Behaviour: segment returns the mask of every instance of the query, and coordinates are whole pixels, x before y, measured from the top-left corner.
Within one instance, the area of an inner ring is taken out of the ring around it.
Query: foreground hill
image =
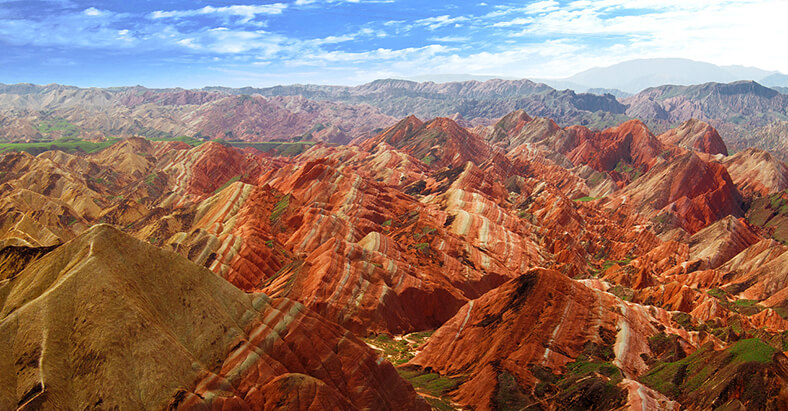
[[[188,372],[185,380],[164,380],[168,398],[185,405],[220,397],[257,406],[285,392],[288,399],[317,396],[322,406],[390,407],[418,402],[382,360],[389,359],[425,400],[435,407],[516,408],[538,404],[546,408],[708,407],[706,392],[735,407],[731,393],[747,385],[735,372],[758,368],[746,357],[741,368],[722,364],[740,346],[769,347],[765,366],[749,378],[773,394],[785,388],[779,366],[788,328],[788,247],[784,246],[787,168],[777,158],[753,149],[728,156],[715,128],[695,120],[657,137],[643,121],[631,120],[600,131],[581,126],[562,127],[550,119],[515,110],[488,126],[467,128],[449,117],[423,121],[411,115],[354,145],[316,144],[294,157],[273,157],[249,147],[242,149],[214,142],[198,145],[131,138],[92,153],[1,154],[0,266],[8,269],[3,287],[17,295],[42,296],[27,303],[50,301],[42,290],[61,284],[83,290],[69,281],[31,288],[19,285],[32,272],[64,271],[52,255],[88,267],[82,277],[105,269],[93,264],[89,244],[119,266],[141,264],[123,249],[138,250],[146,259],[189,268],[213,279],[191,289],[206,299],[183,309],[167,292],[170,283],[141,268],[151,289],[126,278],[136,271],[118,268],[120,294],[194,320],[194,328],[157,320],[155,329],[179,341],[196,328],[237,330],[252,345],[268,347],[272,333],[249,330],[244,321],[291,321],[304,325],[304,334],[288,328],[283,337],[292,353],[276,351],[263,361],[220,338],[213,349],[185,345],[190,353],[227,347],[217,371],[207,366]],[[199,309],[226,295],[253,305],[236,316],[202,319]],[[672,370],[707,357],[714,366],[685,385]],[[780,403],[783,397],[769,393],[767,401],[739,397],[743,408]],[[345,353],[362,365],[377,359],[355,339],[361,338],[378,353],[380,365],[346,366]],[[30,376],[31,385],[7,391],[10,403],[18,403],[38,380]],[[86,239],[99,234],[114,246],[108,251]],[[109,223],[140,242],[109,228],[89,228],[98,223]],[[250,364],[249,379],[232,373]],[[306,372],[313,366],[326,368],[326,374]],[[285,368],[262,366],[276,360]]]
[[[0,330],[2,367],[0,373],[0,403],[4,409],[74,408],[79,409],[94,407],[152,409],[168,407],[172,409],[256,407],[321,408],[427,409],[407,383],[402,381],[389,363],[378,363],[370,349],[336,325],[326,321],[293,301],[245,293],[204,269],[175,254],[144,243],[108,226],[96,226],[25,267],[0,283]]]

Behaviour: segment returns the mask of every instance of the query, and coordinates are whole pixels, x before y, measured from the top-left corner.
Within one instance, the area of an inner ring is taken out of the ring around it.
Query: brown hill
[[[379,409],[427,408],[388,363],[377,363],[372,351],[345,331],[291,301],[270,298],[262,294],[247,295],[206,270],[181,257],[132,238],[108,226],[97,226],[28,266],[11,279],[0,282],[0,340],[0,382],[0,405],[6,409],[113,407],[142,409],[207,407],[211,408],[260,407],[277,402],[305,410],[312,404]]]

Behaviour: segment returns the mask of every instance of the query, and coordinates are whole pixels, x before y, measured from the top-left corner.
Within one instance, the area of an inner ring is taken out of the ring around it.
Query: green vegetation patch
[[[774,239],[788,245],[788,198],[785,192],[778,192],[765,197],[756,198],[752,203],[747,212],[746,217],[751,224],[764,228],[767,233]]]
[[[116,143],[120,139],[110,139],[103,142],[91,142],[73,138],[64,138],[52,141],[29,143],[0,143],[0,153],[16,151],[21,152],[27,152],[33,155],[37,155],[46,151],[57,150],[69,153],[81,152],[88,153],[92,153],[100,151]]]
[[[704,345],[688,357],[672,362],[658,362],[641,378],[641,382],[675,399],[688,400],[700,408],[711,407],[713,401],[718,405],[727,401],[728,387],[733,380],[742,378],[750,384],[754,383],[758,385],[763,382],[762,367],[772,362],[772,357],[778,351],[758,338],[740,340],[722,351],[715,351],[711,343]],[[761,407],[768,395],[762,392],[749,392],[745,391],[741,399],[745,405]]]
[[[734,360],[738,362],[747,362],[770,363],[774,354],[777,350],[764,342],[757,338],[753,338],[738,341],[726,350],[726,351],[734,356]]]
[[[60,118],[58,119],[42,120],[35,128],[36,130],[45,135],[49,135],[56,134],[63,138],[73,138],[78,136],[80,131],[79,131],[78,127],[68,121],[68,120]]]
[[[305,151],[317,143],[313,141],[283,142],[257,142],[235,141],[224,141],[223,143],[232,147],[243,148],[251,147],[263,152],[266,152],[283,156],[295,156]]]
[[[419,243],[414,246],[414,248],[420,251],[424,251],[425,250],[429,247],[429,243],[425,242],[421,243]]]
[[[728,310],[749,316],[760,312],[766,308],[759,304],[757,300],[741,299],[733,299],[734,297],[726,290],[719,288],[714,288],[707,291],[708,294],[718,299],[720,304]]]
[[[412,359],[415,355],[417,349],[421,347],[432,334],[434,331],[425,331],[407,334],[400,337],[394,338],[386,334],[381,334],[371,338],[362,338],[366,343],[374,348],[381,353],[381,356],[390,362],[396,365],[404,364]]]
[[[607,291],[624,301],[632,301],[634,297],[634,291],[630,288],[621,285],[617,285],[611,288]]]
[[[604,197],[597,197],[585,196],[573,200],[573,201],[578,202],[588,202],[592,201],[597,200]]]
[[[205,140],[187,136],[178,136],[176,137],[159,137],[149,138],[150,141],[161,141],[166,142],[171,141],[182,142],[191,146],[195,147],[205,143]]]
[[[221,186],[216,189],[213,194],[215,195],[217,194],[234,183],[240,180],[243,176],[244,175],[238,175],[233,177],[228,180]]]
[[[398,372],[402,378],[406,380],[412,384],[417,393],[424,394],[424,398],[430,405],[433,409],[442,410],[452,410],[456,409],[451,400],[450,393],[466,380],[465,376],[450,377],[409,367],[398,368]]]
[[[622,173],[630,173],[636,169],[622,160],[616,165],[616,166],[614,170],[617,172]]]
[[[278,221],[289,206],[291,196],[292,195],[288,194],[281,197],[277,204],[272,208],[271,214],[269,218],[272,224]]]
[[[158,174],[157,173],[154,173],[147,175],[144,180],[144,183],[148,185],[154,185],[155,180],[158,178]]]

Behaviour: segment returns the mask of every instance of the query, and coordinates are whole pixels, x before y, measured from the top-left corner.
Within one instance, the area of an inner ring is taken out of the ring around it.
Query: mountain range
[[[577,124],[601,130],[633,118],[643,121],[658,133],[692,118],[708,122],[717,128],[726,144],[734,151],[754,147],[771,150],[782,159],[787,159],[788,136],[783,133],[781,124],[788,120],[785,93],[751,81],[648,88],[634,95],[618,98],[610,94],[577,93],[571,90],[558,91],[544,84],[525,80],[496,80],[441,83],[420,83],[403,80],[379,80],[356,87],[301,85],[236,89],[213,87],[200,90],[127,88],[87,89],[57,85],[39,86],[24,84],[0,86],[0,138],[6,141],[46,141],[64,137],[99,140],[108,137],[145,136],[151,138],[189,137],[257,142],[278,141],[319,141],[342,144],[374,135],[396,119],[412,114],[421,118],[450,117],[465,127],[487,126],[513,110],[524,110],[532,115],[551,118],[564,127]],[[752,139],[753,135],[768,137]]]
[[[788,75],[779,72],[738,65],[723,66],[682,58],[651,58],[624,61],[610,66],[592,68],[565,78],[548,78],[536,77],[531,79],[560,90],[571,89],[577,92],[592,92],[596,94],[606,91],[618,97],[625,97],[639,92],[647,88],[665,85],[690,85],[708,83],[727,83],[744,80],[756,81],[768,87],[788,87]],[[458,82],[474,80],[481,81],[496,79],[515,80],[509,77],[454,74],[438,74],[413,77],[408,79],[419,82],[431,81],[437,83]]]
[[[753,147],[733,154],[712,124],[694,118],[658,134],[637,118],[598,131],[581,125],[562,126],[554,120],[516,109],[486,125],[465,126],[450,118],[402,117],[350,145],[318,143],[289,158],[221,141],[122,139],[89,152],[50,150],[30,155],[22,142],[0,155],[0,361],[0,408],[341,409],[557,409],[686,408],[779,409],[787,404],[788,252],[788,167],[768,152]],[[261,104],[277,97],[230,95],[215,91],[86,90],[66,89],[63,94],[83,93],[97,106],[124,100],[125,109],[189,107],[250,100]],[[23,104],[56,107],[44,93],[34,93]],[[719,95],[761,92],[751,82]]]

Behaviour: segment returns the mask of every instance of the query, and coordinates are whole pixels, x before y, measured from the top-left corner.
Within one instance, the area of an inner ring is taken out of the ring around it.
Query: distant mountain
[[[427,82],[444,83],[451,82],[474,81],[484,81],[497,79],[506,80],[516,80],[519,78],[512,77],[489,75],[454,74],[431,74],[429,75],[423,75],[406,78],[406,80],[421,82]]]
[[[632,94],[619,89],[599,88],[591,88],[586,91],[587,93],[600,95],[609,94],[613,95],[617,98],[625,98],[631,96]]]
[[[650,88],[622,101],[628,105],[627,114],[633,117],[674,122],[695,118],[703,120],[714,120],[727,121],[737,124],[749,123],[762,125],[772,120],[784,118],[788,113],[788,96],[753,81],[739,81],[727,84],[710,83],[688,86],[678,86],[670,85]]]
[[[350,105],[330,100],[312,100],[299,96],[253,96],[217,90],[151,89],[136,87],[105,89],[92,88],[86,89],[60,85],[39,86],[28,84],[0,85],[0,139],[13,141],[48,140],[67,137],[93,138],[100,139],[106,136],[141,136],[152,137],[197,136],[203,138],[254,141],[291,140],[313,140],[344,144],[357,137],[367,136],[376,129],[389,125],[394,119],[367,105]]]
[[[788,75],[780,73],[775,73],[762,79],[761,82],[763,84],[770,87],[781,87],[783,88],[788,87]]]
[[[607,67],[593,68],[561,80],[594,88],[617,88],[628,92],[635,93],[650,87],[654,87],[662,85],[684,85],[701,84],[711,82],[726,83],[741,80],[753,80],[758,81],[778,73],[750,67],[736,66],[718,66],[713,64],[678,58],[661,58],[657,59],[640,59],[623,62]]]
[[[718,129],[727,146],[735,152],[751,146],[764,149],[776,149],[781,158],[788,158],[788,147],[770,143],[763,139],[752,139],[753,132],[774,122],[788,118],[788,95],[784,94],[753,81],[741,81],[725,84],[715,83],[687,86],[663,86],[647,89],[621,101],[628,106],[626,114],[631,117],[643,119],[654,130],[661,132],[679,122],[683,122],[694,118],[708,122]]]
[[[266,88],[247,88],[235,89],[216,87],[205,88],[204,91],[218,91],[234,94],[259,94],[265,96],[301,96],[309,99],[337,101],[352,105],[367,104],[377,108],[384,114],[395,117],[403,117],[413,114],[420,118],[430,119],[435,117],[456,115],[472,124],[474,120],[486,124],[515,110],[523,109],[532,114],[553,118],[561,125],[581,124],[604,127],[619,123],[622,119],[613,117],[624,113],[626,108],[613,96],[579,93],[569,90],[558,91],[548,85],[527,80],[500,80],[451,82],[438,84],[433,82],[420,83],[406,80],[384,79],[353,87],[302,85],[279,86]]]
[[[569,89],[559,91],[545,84],[527,80],[495,80],[440,83],[385,79],[357,86],[292,85],[263,88],[239,88],[209,87],[201,90],[126,88],[88,89],[58,85],[37,86],[28,84],[0,85],[0,140],[48,140],[65,137],[101,139],[107,136],[139,135],[149,137],[186,136],[252,141],[322,141],[340,144],[376,134],[396,119],[412,115],[428,120],[438,117],[449,117],[464,127],[487,126],[512,111],[523,110],[532,116],[552,118],[560,126],[583,125],[593,129],[603,129],[633,118],[641,119],[653,130],[660,133],[677,124],[695,118],[712,124],[735,152],[745,147],[738,143],[755,129],[788,118],[788,95],[755,82],[709,83],[688,86],[666,85],[650,88],[631,96],[618,89],[591,89],[589,93],[579,93]],[[749,142],[753,147],[768,148],[755,142]]]

